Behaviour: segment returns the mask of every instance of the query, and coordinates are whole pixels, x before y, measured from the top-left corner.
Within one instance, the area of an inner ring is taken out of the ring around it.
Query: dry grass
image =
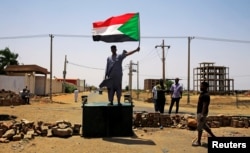
[[[249,101],[250,103],[250,95],[246,94],[241,94],[236,97],[236,95],[210,95],[212,104],[223,104],[234,103],[238,100],[239,101]],[[147,101],[152,98],[152,93],[150,92],[140,92],[139,96],[139,100],[143,101]],[[198,97],[200,95],[196,94],[191,94],[190,97],[190,103],[197,103]],[[137,99],[137,95],[135,91],[131,94],[133,95],[133,99]],[[185,93],[182,98],[183,98],[183,101],[187,100],[188,97]],[[170,98],[170,94],[166,95],[167,98]]]

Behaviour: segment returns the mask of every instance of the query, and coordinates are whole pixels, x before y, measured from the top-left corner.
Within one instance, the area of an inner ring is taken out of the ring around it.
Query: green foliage
[[[0,51],[0,74],[5,74],[4,69],[7,67],[5,66],[12,65],[19,65],[19,61],[18,63],[17,59],[19,55],[10,51],[10,50],[7,46],[5,49],[1,50]]]
[[[165,85],[166,83],[167,89],[170,89],[171,86],[174,82],[171,80],[166,80]]]
[[[73,93],[75,89],[75,86],[67,84],[65,84],[65,93]]]

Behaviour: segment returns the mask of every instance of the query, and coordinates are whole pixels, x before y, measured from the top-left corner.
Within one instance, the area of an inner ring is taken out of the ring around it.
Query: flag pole
[[[140,47],[141,36],[140,29],[140,15],[138,11],[138,22],[139,36],[139,42],[138,47]]]

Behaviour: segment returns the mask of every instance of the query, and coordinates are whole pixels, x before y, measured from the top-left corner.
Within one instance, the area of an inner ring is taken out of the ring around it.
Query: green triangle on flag
[[[120,31],[124,34],[133,39],[136,41],[138,41],[140,39],[139,22],[139,13],[136,13],[135,15],[120,27],[117,29]]]

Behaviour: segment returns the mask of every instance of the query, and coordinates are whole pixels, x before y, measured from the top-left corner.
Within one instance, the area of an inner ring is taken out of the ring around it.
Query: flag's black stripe
[[[98,41],[111,42],[118,42],[133,41],[137,41],[139,40],[132,39],[132,38],[125,35],[103,35],[105,36],[101,35],[94,35],[93,38],[94,41]]]

